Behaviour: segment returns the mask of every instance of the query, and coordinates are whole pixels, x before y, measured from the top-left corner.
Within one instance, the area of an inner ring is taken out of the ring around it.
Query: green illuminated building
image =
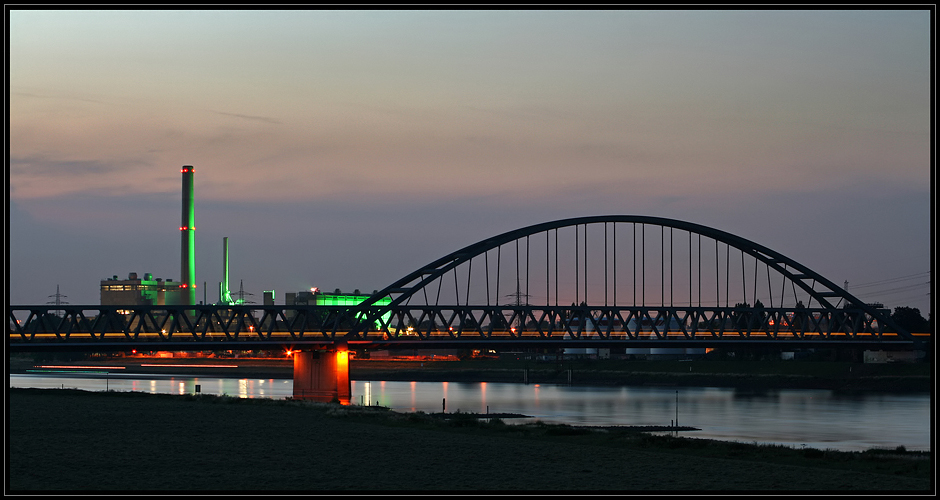
[[[332,293],[326,293],[321,291],[317,288],[311,288],[311,291],[291,292],[285,293],[285,305],[333,306],[354,306],[358,305],[371,297],[371,295],[364,295],[357,289],[351,294],[344,293],[337,289]],[[377,306],[387,305],[391,302],[390,298],[386,297],[378,300],[375,304]],[[389,320],[392,314],[388,313],[382,317],[386,324]]]

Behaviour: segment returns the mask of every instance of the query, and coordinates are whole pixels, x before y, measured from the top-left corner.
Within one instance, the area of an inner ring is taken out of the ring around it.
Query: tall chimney
[[[233,302],[230,292],[229,285],[229,260],[228,241],[228,237],[223,237],[223,280],[220,286],[220,304],[232,304]]]
[[[194,239],[195,235],[194,216],[193,181],[194,169],[191,165],[182,166],[182,216],[180,229],[181,233],[181,287],[180,301],[181,305],[194,305],[196,297]]]

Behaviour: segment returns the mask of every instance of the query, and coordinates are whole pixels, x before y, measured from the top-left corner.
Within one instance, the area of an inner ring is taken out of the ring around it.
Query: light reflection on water
[[[872,393],[845,395],[826,390],[775,390],[758,392],[721,388],[598,387],[503,383],[352,381],[352,404],[377,404],[399,411],[501,413],[516,413],[532,416],[526,419],[506,419],[507,424],[536,421],[595,426],[626,425],[685,425],[702,430],[681,433],[686,436],[745,442],[777,443],[789,446],[859,451],[871,448],[892,448],[903,446],[909,450],[930,450],[930,394],[898,394]],[[92,391],[143,391],[152,393],[195,394],[197,384],[202,394],[282,399],[292,396],[293,382],[289,379],[242,379],[213,377],[126,375],[51,376],[47,374],[11,375],[9,387],[76,388]]]

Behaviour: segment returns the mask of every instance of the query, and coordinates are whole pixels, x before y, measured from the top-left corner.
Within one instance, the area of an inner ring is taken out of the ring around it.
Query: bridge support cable
[[[490,296],[489,292],[490,288],[489,281],[489,270],[488,259],[489,251],[487,250],[484,254],[485,264],[486,286],[486,299],[487,297],[486,305],[489,306],[490,304]]]
[[[501,271],[500,273],[501,265],[501,252],[502,244],[497,247],[497,263],[496,284],[495,297],[498,305],[500,295],[499,292]]]
[[[472,267],[472,259],[468,262],[467,283],[467,289],[465,306],[469,306],[470,296],[471,285]],[[455,268],[456,270],[456,265]]]
[[[726,274],[725,278],[726,290],[725,303],[725,307],[730,307],[730,245],[725,244],[726,251],[725,268]]]
[[[758,270],[759,260],[755,259],[754,262],[754,276],[753,297],[751,303],[756,305],[757,301],[758,274]]]
[[[588,248],[588,226],[586,223],[584,226],[584,290],[584,302],[589,304],[588,293],[588,263],[589,259]]]
[[[698,234],[698,250],[697,254],[698,260],[698,267],[697,265],[698,273],[698,303],[699,307],[702,307],[702,280],[701,271],[702,267],[701,265],[702,261],[701,256],[701,234]]]
[[[741,267],[742,273],[741,271],[742,281],[742,293],[743,291],[742,297],[745,302],[747,298],[746,283],[746,278],[745,257],[743,249],[741,252]]]
[[[530,269],[529,265],[530,261],[529,246],[530,242],[529,241],[529,237],[527,234],[526,239],[526,285],[525,294],[528,305],[528,300],[530,296],[529,292],[530,276]]]
[[[545,291],[546,300],[545,303],[550,305],[551,301],[550,288],[550,242],[549,238],[550,234],[550,231],[545,231],[545,236],[546,240],[545,247],[545,261],[546,265],[545,276],[545,282],[546,286]]]
[[[693,304],[693,286],[692,271],[693,267],[692,252],[692,232],[688,231],[689,241],[688,245],[689,249],[688,256],[689,254],[689,262],[688,266],[689,274],[688,282],[689,286],[689,296],[688,294],[690,308]]]
[[[608,306],[608,255],[607,226],[608,226],[607,222],[604,222],[604,303],[605,307]]]
[[[770,299],[768,303],[773,307],[772,289],[770,272],[770,268],[769,264],[765,264],[766,273],[767,273],[768,294]]]

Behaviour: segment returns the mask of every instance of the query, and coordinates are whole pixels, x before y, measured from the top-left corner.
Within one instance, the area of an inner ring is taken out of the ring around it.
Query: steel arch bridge
[[[382,289],[357,306],[15,306],[10,308],[8,348],[21,351],[39,348],[110,349],[147,348],[170,350],[248,349],[341,344],[371,346],[691,347],[746,345],[809,346],[919,346],[922,341],[893,322],[886,311],[864,303],[809,268],[777,252],[739,236],[702,225],[665,218],[631,215],[609,215],[566,219],[532,225],[474,243],[431,262]],[[65,311],[63,316],[49,314],[51,310]]]
[[[457,250],[413,272],[373,295],[357,309],[370,319],[362,325],[374,324],[386,338],[457,339],[563,340],[565,345],[621,344],[638,345],[701,345],[703,339],[743,342],[774,340],[815,344],[819,341],[915,340],[911,334],[893,322],[885,312],[863,302],[809,268],[773,250],[736,235],[702,225],[665,218],[631,215],[608,215],[557,220],[510,231]],[[633,292],[626,303],[618,303],[618,261],[623,252],[623,231],[627,226]],[[510,244],[509,280],[516,279],[511,303],[500,303],[501,249]],[[483,261],[487,305],[471,305],[474,259]],[[531,242],[544,239],[544,259],[532,259]],[[572,232],[567,255],[561,247],[559,231]],[[441,292],[452,283],[455,289],[450,302],[441,302]],[[544,300],[535,304],[526,300],[538,287]],[[731,253],[741,260],[741,273],[732,272]],[[733,273],[741,277],[741,286],[731,295]],[[544,289],[532,281],[541,281],[540,272],[532,269],[544,265]],[[603,295],[603,306],[588,300],[589,294]],[[359,339],[371,337],[364,329],[352,333]],[[754,270],[750,295],[748,291],[749,270]],[[617,227],[621,227],[621,248],[618,252]],[[676,295],[686,284],[688,289],[677,302]],[[559,291],[560,282],[568,286],[567,295]],[[495,276],[494,280],[490,258],[494,250]],[[711,270],[703,258],[715,260]],[[560,297],[575,301],[566,307]],[[558,275],[566,265],[568,277]],[[660,291],[658,303],[650,293]],[[714,294],[702,290],[715,285]],[[467,286],[461,303],[461,285]],[[732,306],[731,296],[741,299]],[[388,304],[375,307],[383,298]],[[652,241],[647,243],[647,228]]]

